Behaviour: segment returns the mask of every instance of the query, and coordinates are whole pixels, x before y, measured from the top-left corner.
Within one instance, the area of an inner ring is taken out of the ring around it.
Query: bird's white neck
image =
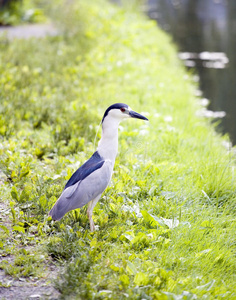
[[[112,118],[107,116],[102,125],[102,136],[98,144],[97,152],[105,159],[110,159],[114,164],[118,149],[118,128],[120,121],[120,119]]]

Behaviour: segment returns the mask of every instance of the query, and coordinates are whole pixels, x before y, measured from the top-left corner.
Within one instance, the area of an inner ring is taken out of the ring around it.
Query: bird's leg
[[[94,232],[95,231],[95,227],[94,222],[92,217],[92,213],[90,213],[89,211],[87,212],[90,224],[90,228],[91,232]]]
[[[101,195],[99,195],[99,196],[95,198],[96,199],[90,201],[88,204],[87,215],[89,219],[90,224],[90,228],[91,232],[94,232],[95,230],[95,226],[92,218],[93,210],[98,201],[99,200]]]
[[[88,204],[87,215],[89,219],[90,224],[90,228],[91,232],[95,231],[95,227],[92,217],[93,210],[92,206],[92,202],[91,200]]]

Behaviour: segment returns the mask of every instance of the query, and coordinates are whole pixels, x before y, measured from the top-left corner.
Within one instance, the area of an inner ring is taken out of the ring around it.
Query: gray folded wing
[[[69,211],[83,206],[100,195],[105,190],[109,183],[111,178],[113,167],[113,163],[109,160],[105,160],[105,161],[101,168],[98,169],[93,172],[84,179],[77,182],[75,184],[65,188],[61,195],[49,213],[54,220],[59,220]]]

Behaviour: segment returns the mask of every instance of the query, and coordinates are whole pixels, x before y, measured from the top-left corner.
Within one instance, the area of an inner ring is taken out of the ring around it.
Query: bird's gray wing
[[[54,220],[59,220],[69,211],[83,206],[100,195],[101,195],[108,185],[110,181],[113,169],[113,164],[110,160],[106,160],[102,166],[102,167],[96,170],[84,179],[65,189],[51,210],[49,214],[51,215]]]

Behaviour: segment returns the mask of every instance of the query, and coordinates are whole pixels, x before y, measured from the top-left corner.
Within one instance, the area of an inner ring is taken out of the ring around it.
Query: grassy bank
[[[0,40],[0,124],[1,144],[0,148],[2,177],[1,195],[1,254],[6,257],[0,261],[0,267],[13,277],[42,278],[52,264],[63,269],[54,283],[64,299],[162,299],[180,299],[235,299],[235,196],[236,184],[234,175],[235,155],[232,149],[224,147],[228,139],[217,135],[209,120],[195,114],[201,109],[195,93],[197,87],[191,75],[187,74],[177,57],[176,52],[168,36],[159,30],[154,23],[131,11],[126,11],[101,0],[88,2],[81,0],[73,7],[59,7],[55,14],[62,35],[38,40],[14,41]],[[59,222],[53,223],[47,215],[73,171],[91,155],[95,148],[94,138],[105,109],[114,102],[123,102],[150,118],[149,124],[131,120],[121,124],[119,141],[120,147],[111,184],[94,210],[94,220],[100,229],[94,233],[90,233],[85,208],[69,213]]]

